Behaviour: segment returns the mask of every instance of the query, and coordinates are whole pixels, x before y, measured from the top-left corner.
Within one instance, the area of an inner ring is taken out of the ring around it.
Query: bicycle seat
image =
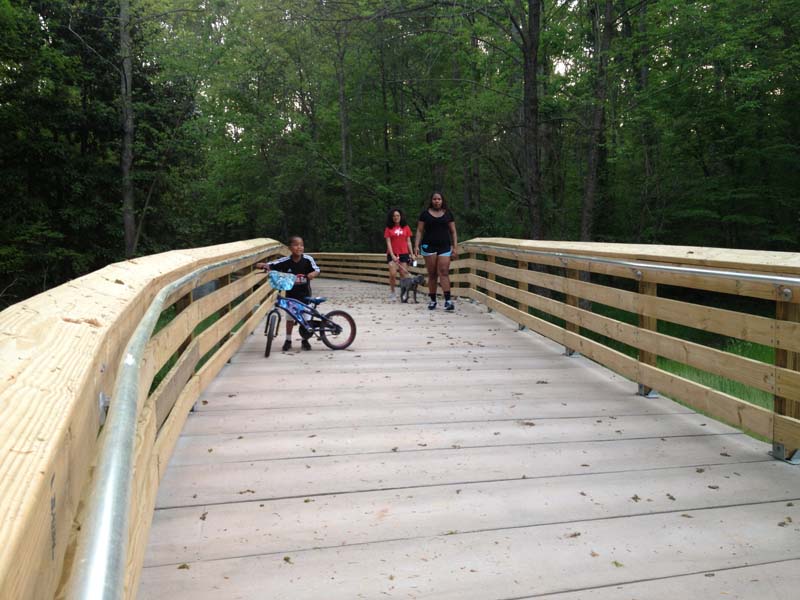
[[[307,303],[310,304],[318,305],[326,301],[327,297],[307,297],[303,300]]]

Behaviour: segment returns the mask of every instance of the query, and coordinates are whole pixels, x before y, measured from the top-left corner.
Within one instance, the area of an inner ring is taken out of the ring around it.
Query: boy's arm
[[[306,259],[307,258],[312,269],[307,275],[307,278],[310,280],[318,277],[320,273],[320,269],[313,258],[313,257],[306,255]]]

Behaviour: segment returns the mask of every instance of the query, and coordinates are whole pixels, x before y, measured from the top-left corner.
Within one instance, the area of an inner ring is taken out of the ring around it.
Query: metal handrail
[[[635,279],[641,279],[641,270],[651,270],[674,273],[697,275],[729,279],[736,279],[770,284],[783,288],[778,291],[789,301],[792,297],[792,289],[781,286],[800,286],[800,277],[768,275],[732,270],[708,269],[708,268],[662,265],[655,263],[642,262],[548,251],[543,251],[524,249],[513,249],[503,246],[496,246],[489,244],[472,243],[468,241],[461,244],[471,249],[486,250],[502,250],[513,255],[528,255],[554,257],[565,260],[576,260],[607,264],[633,269]]]
[[[249,254],[207,265],[188,274],[162,288],[155,297],[133,334],[125,350],[105,424],[105,433],[99,453],[99,460],[88,502],[87,519],[82,528],[77,546],[74,573],[67,597],[82,600],[111,600],[123,597],[128,536],[136,426],[139,414],[139,373],[144,351],[168,297],[179,288],[213,269],[265,255],[281,246],[277,245]]]

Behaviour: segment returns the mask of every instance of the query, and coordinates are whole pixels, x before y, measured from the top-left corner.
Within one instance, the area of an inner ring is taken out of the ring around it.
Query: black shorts
[[[421,254],[424,256],[436,255],[443,256],[450,256],[452,253],[452,248],[450,242],[433,242],[431,243],[424,243],[420,246]]]
[[[302,302],[304,302],[306,298],[311,296],[311,291],[310,286],[306,284],[307,285],[297,286],[287,291],[286,291],[285,295],[287,298],[291,298],[299,300]]]
[[[403,263],[410,264],[410,256],[407,252],[406,254],[402,254],[398,255],[398,258],[399,262]],[[393,262],[391,255],[387,253],[387,263],[389,263]]]

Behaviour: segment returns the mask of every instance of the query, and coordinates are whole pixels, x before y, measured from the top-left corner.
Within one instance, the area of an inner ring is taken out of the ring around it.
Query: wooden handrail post
[[[487,255],[487,262],[494,264],[496,263],[496,257],[493,255]],[[487,279],[491,281],[496,281],[496,274],[489,272],[487,272]],[[487,294],[489,298],[496,299],[496,293],[490,290],[487,290]]]
[[[567,320],[565,323],[565,329],[570,332],[580,335],[580,324]],[[567,294],[565,296],[565,303],[570,306],[575,307],[579,307],[579,298],[573,295]],[[566,269],[566,278],[576,281],[580,279],[580,272],[574,269]],[[565,353],[567,356],[571,356],[575,353],[575,349],[565,345]]]
[[[458,271],[462,277],[459,283],[459,288],[465,288],[468,290],[471,286],[470,276],[471,270],[468,266],[467,268],[460,268]],[[462,260],[469,264],[469,260],[474,256],[470,253],[466,253],[463,255],[459,255],[459,260]],[[466,291],[467,295],[470,295],[470,291]]]
[[[654,317],[648,316],[643,313],[642,304],[640,302],[638,321],[639,328],[657,332],[658,324],[658,319]],[[640,299],[644,296],[658,296],[658,284],[654,282],[644,281],[639,280],[638,291],[640,295]],[[640,363],[656,367],[657,365],[657,354],[640,349],[638,351],[638,359]],[[638,389],[638,394],[644,396],[649,396],[654,394],[653,389],[639,382]]]
[[[775,395],[774,400],[774,409],[776,413],[798,419],[800,419],[800,401]],[[780,348],[776,348],[775,353],[775,366],[782,367],[796,371],[800,371],[800,353],[788,351]],[[800,322],[800,304],[784,302],[777,302],[776,309],[776,319],[784,321]]]
[[[517,267],[518,271],[527,272],[530,264],[526,261],[518,261]],[[523,291],[528,292],[528,283],[520,278],[517,282],[517,288]],[[520,302],[518,305],[518,309],[526,314],[529,314],[529,306]],[[520,324],[519,327],[520,330],[525,329],[524,325]]]
[[[795,419],[800,419],[800,400],[786,397],[775,394],[774,399],[774,412],[779,415],[789,416]],[[775,347],[775,366],[800,372],[800,353]],[[776,305],[776,319],[780,321],[800,322],[800,304],[778,301]],[[783,443],[773,443],[773,456],[783,460],[790,460],[800,449],[796,447],[788,447]]]

